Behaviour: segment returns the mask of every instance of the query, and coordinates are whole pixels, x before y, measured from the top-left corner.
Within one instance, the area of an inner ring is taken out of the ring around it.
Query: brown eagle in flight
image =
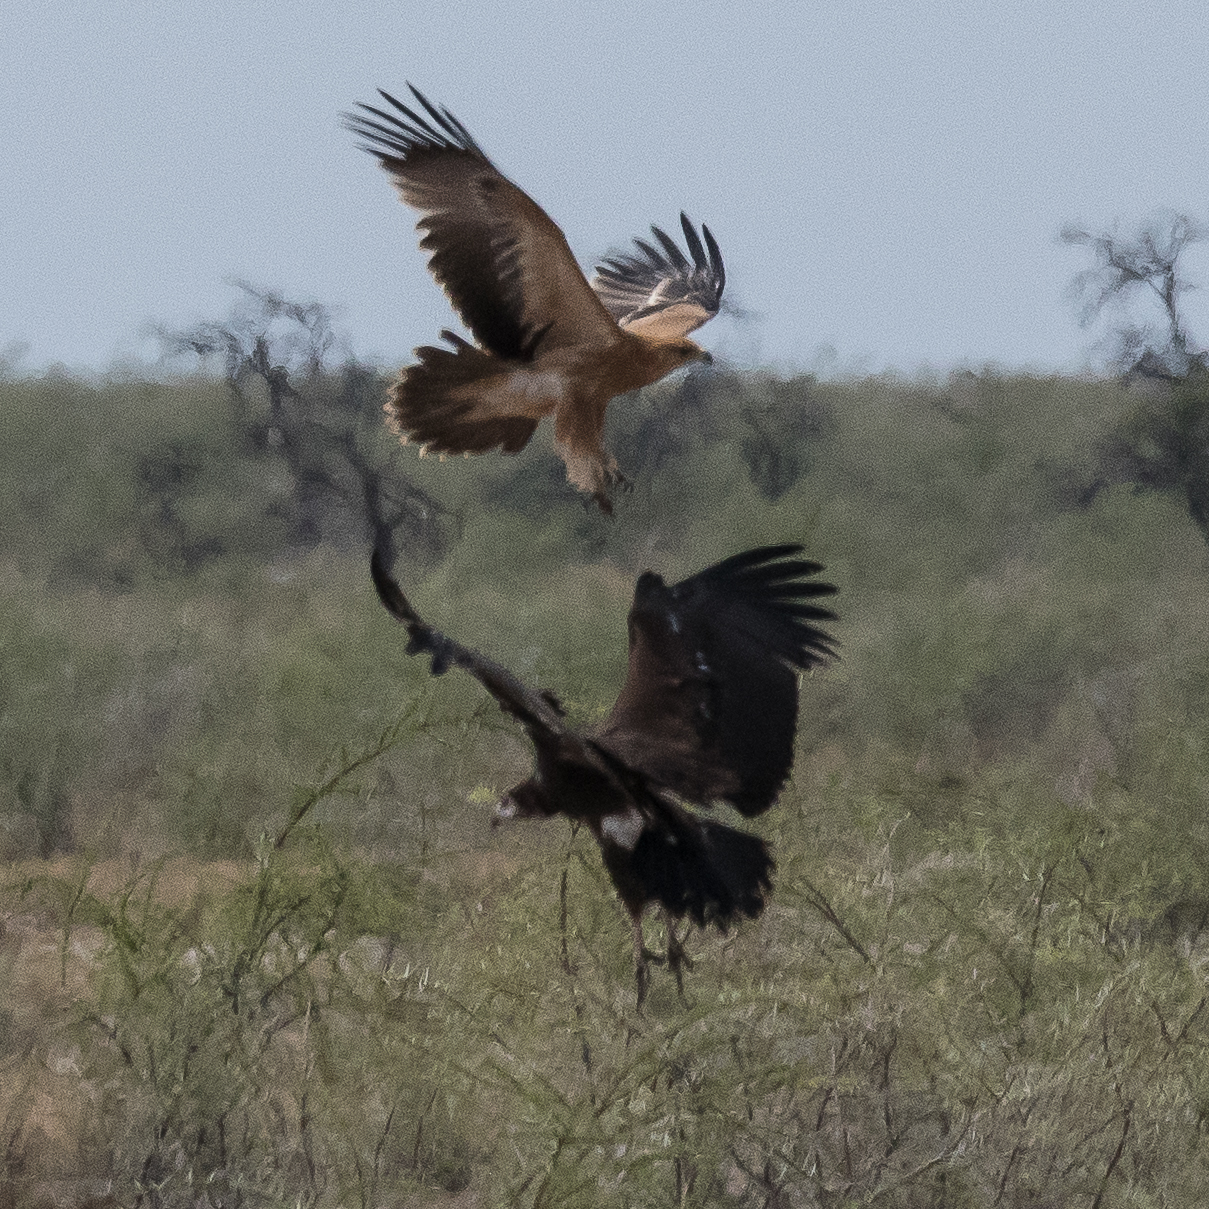
[[[755,548],[724,560],[671,587],[651,571],[639,576],[628,620],[629,656],[626,681],[607,719],[584,732],[571,729],[555,696],[525,686],[501,665],[434,630],[418,616],[389,572],[383,552],[375,551],[370,569],[383,605],[409,630],[408,654],[428,653],[436,676],[455,665],[471,673],[526,730],[537,751],[533,775],[507,792],[496,806],[496,820],[563,815],[590,828],[633,926],[640,1003],[645,991],[649,954],[643,944],[641,918],[648,903],[661,905],[670,917],[727,930],[739,917],[758,918],[770,890],[774,861],[764,840],[686,809],[724,801],[749,818],[773,805],[792,767],[798,707],[798,673],[836,654],[833,640],[818,624],[836,616],[816,601],[837,589],[813,578],[823,567],[799,558],[800,545]],[[670,926],[668,960],[678,977],[683,953]]]
[[[614,396],[647,385],[691,361],[710,361],[710,355],[686,336],[718,312],[725,281],[722,256],[707,226],[697,231],[683,213],[680,218],[689,256],[664,231],[652,226],[655,244],[636,238],[637,253],[614,256],[598,267],[589,286],[559,228],[531,198],[499,172],[466,129],[446,108],[438,109],[409,84],[422,113],[381,92],[393,112],[361,103],[344,121],[391,175],[402,200],[419,211],[420,247],[429,254],[428,266],[477,344],[446,330],[440,333],[450,347],[423,346],[392,388],[385,411],[402,438],[437,453],[481,453],[497,446],[512,454],[525,447],[541,418],[553,414],[555,448],[566,464],[569,481],[610,513],[609,487],[625,480],[603,444],[605,408]]]

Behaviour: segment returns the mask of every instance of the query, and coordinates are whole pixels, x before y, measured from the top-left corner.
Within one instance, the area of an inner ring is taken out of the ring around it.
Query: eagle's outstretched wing
[[[718,313],[725,284],[725,272],[720,250],[709,228],[702,224],[700,237],[688,217],[681,212],[680,219],[691,261],[668,234],[655,225],[651,229],[659,248],[640,238],[633,240],[640,252],[612,256],[597,267],[591,285],[620,327],[656,339],[682,338]]]
[[[814,601],[835,592],[835,586],[810,579],[823,569],[819,564],[793,557],[802,551],[798,545],[758,548],[725,560],[671,587],[649,571],[639,578],[629,619],[629,661],[626,682],[607,720],[592,733],[597,742],[656,783],[699,805],[723,799],[748,816],[763,812],[774,802],[792,766],[798,704],[797,672],[836,654],[834,642],[817,623],[835,619],[834,613]]]
[[[503,710],[521,722],[533,737],[560,736],[567,730],[562,720],[562,706],[549,694],[530,689],[506,669],[475,650],[462,645],[438,631],[420,618],[389,571],[383,551],[375,549],[371,561],[371,575],[378,596],[389,612],[406,627],[409,635],[407,654],[430,654],[433,675],[441,675],[451,666],[462,668],[481,682],[493,696]]]
[[[360,113],[345,115],[345,123],[391,175],[403,201],[420,211],[421,248],[429,253],[429,268],[478,342],[497,357],[529,361],[538,352],[566,345],[609,340],[615,332],[615,323],[589,286],[557,224],[528,195],[499,172],[466,129],[447,109],[434,106],[418,90],[408,85],[423,114],[379,89],[390,110],[359,103]]]

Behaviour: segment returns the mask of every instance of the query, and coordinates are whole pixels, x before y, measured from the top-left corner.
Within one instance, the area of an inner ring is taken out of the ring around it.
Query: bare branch
[[[1187,333],[1179,306],[1180,296],[1194,287],[1182,275],[1180,260],[1186,248],[1209,237],[1209,228],[1185,214],[1163,210],[1131,233],[1122,233],[1115,225],[1111,231],[1093,232],[1080,225],[1066,224],[1059,237],[1066,244],[1088,248],[1094,264],[1074,275],[1068,293],[1077,310],[1081,326],[1090,326],[1112,302],[1123,302],[1139,288],[1153,296],[1162,310],[1164,330],[1160,333],[1147,326],[1130,325],[1116,334],[1117,352],[1114,360],[1130,369],[1147,360],[1152,366],[1162,364],[1171,376],[1185,373],[1194,355],[1189,353]]]

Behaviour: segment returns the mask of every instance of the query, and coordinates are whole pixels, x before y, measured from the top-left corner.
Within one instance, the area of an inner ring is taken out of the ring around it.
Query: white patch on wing
[[[561,403],[566,395],[566,381],[560,374],[549,372],[536,372],[525,370],[516,370],[508,375],[507,387],[510,392],[521,397],[556,401]]]
[[[600,826],[602,834],[617,846],[629,851],[633,851],[644,829],[645,821],[642,815],[636,808],[631,806],[624,812],[603,816]]]

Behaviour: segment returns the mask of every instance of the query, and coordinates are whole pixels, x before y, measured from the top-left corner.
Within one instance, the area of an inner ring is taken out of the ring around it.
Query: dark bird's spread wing
[[[495,698],[502,710],[514,717],[534,736],[562,735],[565,731],[561,708],[551,695],[530,689],[506,669],[483,655],[452,640],[423,621],[413,609],[387,567],[385,557],[380,550],[374,550],[371,562],[371,576],[382,604],[409,630],[408,654],[428,653],[431,657],[433,674],[441,675],[451,666],[462,668],[480,681]]]
[[[823,569],[816,563],[794,558],[800,545],[765,547],[734,556],[670,587],[649,571],[639,578],[629,619],[630,651],[627,679],[607,721],[593,734],[598,743],[658,784],[700,805],[721,798],[748,816],[765,811],[776,798],[792,766],[798,699],[797,672],[836,654],[833,641],[816,623],[834,619],[834,613],[814,601],[835,592],[834,586],[809,579]]]
[[[709,228],[702,225],[700,237],[685,213],[679,216],[691,260],[668,234],[655,225],[651,229],[659,248],[642,239],[633,240],[640,252],[613,256],[597,267],[591,285],[612,316],[624,329],[657,339],[680,339],[718,313],[725,284],[725,272],[720,250]]]
[[[429,268],[480,345],[501,358],[528,360],[538,349],[611,340],[617,327],[581,272],[560,229],[529,196],[498,171],[462,124],[447,109],[434,107],[416,88],[410,88],[423,113],[381,91],[390,110],[361,104],[359,113],[345,115],[345,123],[391,174],[404,201],[420,211],[421,248],[429,253]]]

